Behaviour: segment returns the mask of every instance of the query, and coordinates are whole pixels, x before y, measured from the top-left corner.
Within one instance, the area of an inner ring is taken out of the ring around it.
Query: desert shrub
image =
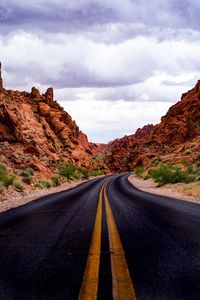
[[[20,191],[20,192],[24,190],[24,186],[22,181],[17,180],[14,182],[14,186],[16,190]]]
[[[75,171],[75,166],[73,166],[73,164],[67,162],[63,162],[65,163],[60,164],[58,168],[59,172],[60,175],[67,178],[68,179],[73,179],[73,175]]]
[[[34,174],[34,170],[33,169],[29,167],[29,168],[26,169],[27,172],[31,175],[32,175]]]
[[[78,179],[82,178],[87,179],[89,178],[89,174],[87,170],[85,168],[81,167],[77,167],[70,163],[65,162],[65,163],[60,164],[58,168],[59,172],[60,175],[67,178],[68,179]]]
[[[175,183],[182,182],[187,183],[191,182],[195,180],[195,176],[191,174],[190,174],[186,171],[180,170],[182,169],[178,166],[174,165],[164,165],[157,168],[155,168],[149,171],[149,174],[155,181],[161,185],[163,185],[169,183]]]
[[[24,170],[20,173],[20,176],[27,177],[31,176],[35,173],[34,172],[32,168],[28,168]]]
[[[138,177],[142,178],[143,168],[143,167],[144,166],[140,165],[136,168],[135,172]]]
[[[7,173],[6,166],[2,164],[0,166],[0,181],[6,188],[13,184],[14,180],[15,180],[15,176],[13,175],[8,175]]]
[[[24,170],[19,174],[19,175],[23,177],[23,179],[22,179],[24,183],[29,184],[33,183],[32,182],[32,176],[34,173],[33,169],[32,168],[28,168]]]
[[[89,172],[84,168],[80,167],[79,169],[78,167],[79,172],[81,173],[83,178],[85,179],[89,179]]]
[[[101,173],[99,169],[98,168],[94,168],[92,171],[92,175],[94,176],[98,176],[102,174]]]
[[[0,164],[0,174],[6,174],[6,166],[4,164]]]
[[[100,169],[102,175],[106,175],[107,173],[106,169],[103,167]]]
[[[61,182],[59,178],[57,176],[53,176],[52,175],[51,180],[53,184],[53,186],[60,186]]]
[[[42,180],[38,181],[35,185],[35,187],[42,189],[49,188],[53,186],[53,182],[50,180]]]

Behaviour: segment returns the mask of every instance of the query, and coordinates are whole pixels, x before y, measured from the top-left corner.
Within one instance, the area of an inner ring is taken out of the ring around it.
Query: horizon
[[[149,124],[157,124],[170,107],[180,99],[181,95],[195,85],[200,76],[199,67],[200,37],[198,17],[200,6],[196,1],[185,2],[155,0],[153,4],[147,4],[143,0],[139,2],[129,0],[105,1],[82,0],[76,3],[69,1],[69,3],[41,0],[27,2],[14,0],[0,4],[1,20],[1,33],[0,56],[3,67],[4,86],[9,89],[30,90],[33,85],[43,91],[50,86],[54,88],[55,98],[73,118],[83,132],[87,134],[89,140],[93,142],[104,143],[126,135],[133,134],[137,129]]]

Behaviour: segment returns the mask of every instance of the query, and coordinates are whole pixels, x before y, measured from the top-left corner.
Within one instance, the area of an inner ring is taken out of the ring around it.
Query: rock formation
[[[2,80],[0,75],[0,163],[4,163],[12,170],[30,167],[42,176],[47,177],[51,176],[59,162],[63,161],[67,161],[79,166],[85,167],[89,170],[101,166],[105,166],[102,160],[97,164],[93,158],[93,153],[90,144],[87,139],[87,136],[82,133],[79,128],[68,113],[54,100],[53,88],[48,88],[45,94],[41,94],[37,88],[33,87],[31,93],[8,90],[2,88]]]
[[[181,100],[170,108],[166,115],[160,119],[162,120],[158,125],[145,127],[136,132],[135,135],[127,136],[110,143],[106,149],[107,153],[106,161],[111,170],[116,171],[129,171],[140,164],[147,168],[157,157],[164,162],[163,163],[174,163],[188,162],[193,163],[199,161],[200,155],[200,82],[199,80],[193,89],[182,95]]]
[[[122,137],[124,138],[117,139],[113,141],[109,142],[105,150],[106,155],[105,158],[106,163],[112,171],[116,172],[120,171],[121,172],[125,172],[131,170],[131,166],[132,164],[129,157],[132,150],[138,148],[140,143],[142,142],[142,140],[148,137],[152,131],[154,127],[153,125],[147,125],[142,128],[137,129],[137,130],[134,134],[127,136]]]

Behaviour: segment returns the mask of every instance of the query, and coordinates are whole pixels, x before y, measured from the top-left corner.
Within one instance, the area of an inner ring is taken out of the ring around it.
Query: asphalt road
[[[91,300],[95,299],[142,300],[200,300],[200,205],[168,198],[143,192],[133,187],[127,180],[128,174],[122,174],[95,179],[69,190],[44,197],[25,205],[0,214],[0,300]]]

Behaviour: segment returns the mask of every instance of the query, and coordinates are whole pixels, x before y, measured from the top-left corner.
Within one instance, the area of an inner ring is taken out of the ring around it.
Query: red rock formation
[[[53,99],[53,88],[48,88],[45,94],[41,95],[39,90],[33,86],[31,93],[26,92],[12,91],[1,88],[2,82],[0,79],[0,163],[6,163],[11,169],[31,167],[46,177],[51,176],[57,163],[62,160],[69,161],[76,165],[85,167],[89,170],[94,168],[97,164],[93,159],[93,153],[90,149],[90,144],[87,139],[87,136],[83,134],[67,112]],[[104,166],[103,160],[101,163]]]
[[[129,171],[131,167],[129,159],[130,154],[132,150],[132,149],[136,149],[141,141],[148,136],[149,136],[154,127],[153,125],[147,125],[142,128],[143,129],[139,128],[136,132],[137,133],[127,136],[122,137],[124,138],[117,139],[109,143],[105,150],[106,154],[106,156],[105,160],[110,169],[116,172],[116,171],[120,171],[124,172]]]
[[[188,162],[192,163],[199,160],[200,146],[200,82],[199,80],[193,89],[182,95],[181,100],[170,108],[166,115],[161,118],[161,122],[157,126],[144,127],[142,130],[140,129],[133,135],[116,140],[108,144],[106,161],[111,170],[116,171],[126,171],[130,170],[134,167],[140,165],[146,166],[150,165],[154,158],[160,157],[164,163],[171,162]]]

